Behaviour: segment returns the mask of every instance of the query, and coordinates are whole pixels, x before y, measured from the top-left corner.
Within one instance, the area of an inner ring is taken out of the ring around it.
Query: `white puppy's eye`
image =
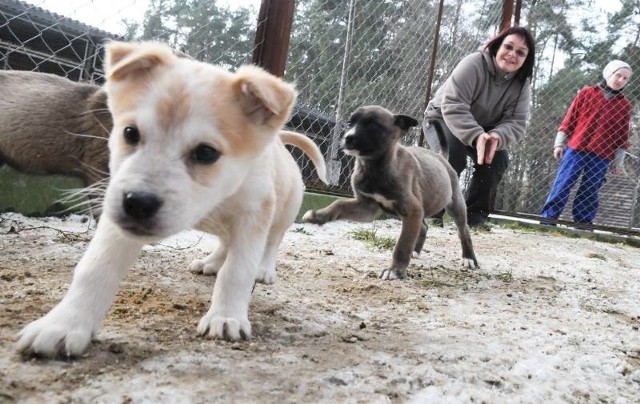
[[[123,135],[126,142],[131,145],[134,145],[140,142],[140,136],[139,132],[137,128],[130,126],[126,126],[123,132]]]
[[[192,151],[191,155],[191,159],[194,163],[203,164],[211,164],[215,162],[220,158],[221,154],[218,150],[208,145],[199,145]]]

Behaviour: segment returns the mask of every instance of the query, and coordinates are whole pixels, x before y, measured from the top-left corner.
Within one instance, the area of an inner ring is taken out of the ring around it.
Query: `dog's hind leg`
[[[256,279],[256,282],[267,284],[273,284],[276,280],[276,265],[278,249],[287,231],[294,222],[302,203],[304,192],[304,187],[300,178],[296,178],[295,182],[293,187],[287,197],[283,198],[282,204],[282,209],[277,213],[270,230]],[[297,164],[292,161],[292,170],[299,170]]]
[[[424,245],[426,238],[428,227],[427,223],[426,223],[425,219],[423,219],[419,234],[415,244],[413,255],[414,257],[418,257],[420,254]]]
[[[278,248],[284,236],[284,232],[283,234],[272,235],[267,242],[263,256],[260,265],[256,279],[256,282],[266,284],[273,284],[276,280],[276,264]]]
[[[295,214],[289,218],[283,219],[283,221],[279,223],[274,223],[270,231],[264,250],[256,278],[256,282],[266,284],[271,284],[275,283],[277,275],[276,272],[276,265],[278,249],[290,224],[295,220]],[[299,200],[301,203],[302,197],[300,196]],[[300,206],[299,202],[296,206]],[[297,209],[295,211],[297,214]]]
[[[461,265],[466,268],[478,267],[478,263],[474,251],[472,243],[470,231],[467,222],[466,206],[461,191],[458,189],[454,189],[453,200],[446,208],[447,213],[452,217],[457,227],[458,236],[460,240],[462,249],[462,256]]]
[[[227,246],[224,240],[220,239],[219,244],[213,252],[203,259],[194,259],[190,264],[188,268],[190,272],[198,274],[211,275],[217,274],[219,270],[222,266],[227,256]]]
[[[478,263],[475,255],[473,247],[470,233],[469,228],[465,221],[464,225],[457,225],[458,235],[461,242],[462,252],[462,256],[461,265],[465,268],[471,268],[478,267]]]

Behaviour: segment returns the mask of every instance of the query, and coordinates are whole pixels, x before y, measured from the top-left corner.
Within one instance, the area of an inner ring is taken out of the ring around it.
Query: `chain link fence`
[[[339,139],[349,114],[360,105],[380,104],[396,113],[409,115],[421,120],[427,101],[463,57],[479,49],[487,39],[497,33],[502,17],[503,1],[467,0],[436,1],[418,0],[297,0],[293,23],[285,78],[296,83],[299,93],[298,102],[288,126],[309,135],[321,148],[329,165],[331,185],[327,186],[318,182],[309,162],[299,151],[292,150],[299,162],[309,189],[331,194],[350,195],[349,181],[353,160],[339,151]],[[602,70],[611,59],[622,59],[636,69],[624,91],[632,106],[630,137],[621,172],[616,175],[607,169],[594,224],[622,232],[640,228],[639,165],[640,143],[638,138],[640,86],[640,56],[637,51],[640,28],[639,0],[608,3],[606,12],[598,2],[581,0],[553,0],[542,2],[528,2],[520,11],[520,24],[528,27],[536,38],[536,66],[532,83],[532,108],[525,139],[509,150],[510,164],[497,195],[495,206],[497,212],[537,219],[551,190],[559,165],[553,154],[554,139],[569,107],[580,89],[602,82]],[[108,38],[131,40],[155,39],[166,42],[198,59],[233,69],[251,61],[259,3],[204,0],[159,0],[124,2],[102,0],[67,2],[67,11],[59,8],[61,3],[43,0],[27,3],[15,0],[0,0],[0,66],[6,70],[29,70],[53,73],[78,81],[102,82],[100,45]],[[574,198],[581,182],[578,178],[558,219],[570,222],[574,220]],[[421,141],[420,128],[414,128],[402,142],[418,145]],[[472,168],[471,164],[461,175],[461,183],[467,185]],[[105,12],[92,11],[106,4]]]

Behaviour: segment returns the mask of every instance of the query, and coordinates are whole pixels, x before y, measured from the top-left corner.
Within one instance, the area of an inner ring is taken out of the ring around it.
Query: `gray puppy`
[[[478,267],[467,222],[465,203],[456,172],[442,156],[420,147],[405,147],[398,142],[409,128],[419,124],[416,120],[407,116],[394,114],[381,106],[365,106],[357,109],[350,117],[347,130],[341,141],[341,146],[346,154],[355,156],[355,166],[351,179],[351,183],[355,197],[338,199],[325,208],[305,212],[303,221],[320,225],[333,220],[347,220],[370,222],[374,220],[380,209],[400,217],[402,221],[402,230],[395,247],[391,266],[383,271],[379,277],[386,279],[404,278],[413,251],[419,255],[425,241],[427,229],[426,219],[444,208],[454,220],[462,246],[462,266],[469,268]]]
[[[106,95],[100,86],[92,84],[80,83],[52,74],[24,71],[0,71],[0,166],[5,163],[23,173],[42,175],[60,174],[80,178],[87,187],[108,177],[108,150],[107,139],[112,127],[112,120],[106,104]]]

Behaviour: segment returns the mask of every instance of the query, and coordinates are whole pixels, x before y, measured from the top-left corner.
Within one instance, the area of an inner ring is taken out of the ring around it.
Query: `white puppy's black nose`
[[[123,208],[125,213],[130,217],[141,220],[148,219],[155,215],[162,205],[162,200],[158,198],[155,194],[144,192],[126,192],[123,197]]]

